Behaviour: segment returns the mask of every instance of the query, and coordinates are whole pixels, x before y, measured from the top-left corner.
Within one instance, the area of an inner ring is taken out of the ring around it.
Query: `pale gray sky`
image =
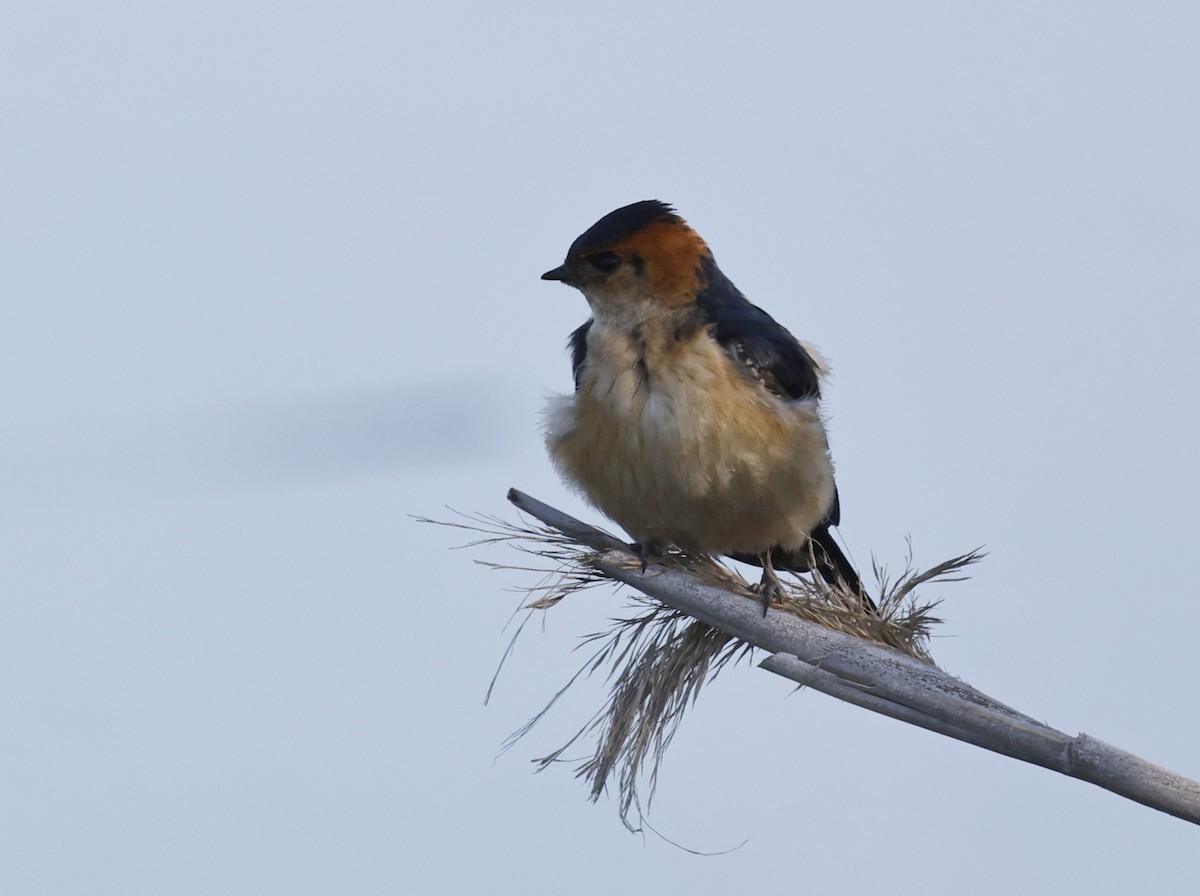
[[[1200,873],[1196,828],[1086,785],[852,709],[747,666],[723,675],[686,720],[667,760],[651,821],[693,849],[745,848],[707,859],[625,833],[611,799],[592,806],[567,767],[532,776],[529,760],[557,744],[600,698],[586,687],[532,736],[498,759],[500,745],[576,668],[575,640],[621,610],[622,596],[593,591],[525,634],[489,708],[481,704],[524,578],[472,564],[507,554],[448,550],[466,539],[410,520],[454,508],[512,516],[503,498],[511,485],[596,521],[550,470],[536,425],[544,396],[571,384],[564,337],[587,316],[580,295],[537,279],[600,214],[641,198],[676,203],[744,293],[830,357],[836,375],[827,396],[848,548],[860,565],[902,562],[907,535],[924,564],[984,544],[991,554],[970,583],[945,587],[936,658],[975,686],[1068,732],[1085,731],[1195,778],[1200,775],[1195,545],[1200,534],[1195,342],[1200,316],[1200,8],[1193,4],[657,4],[617,2],[589,7],[545,3],[339,4],[8,4],[0,32],[0,386],[5,414],[0,424],[0,891],[18,893],[776,892],[799,889],[914,894],[1187,892]]]

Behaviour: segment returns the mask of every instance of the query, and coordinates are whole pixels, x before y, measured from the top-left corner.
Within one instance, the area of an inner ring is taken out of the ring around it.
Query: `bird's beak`
[[[577,285],[577,279],[574,274],[570,271],[567,265],[564,264],[541,275],[541,280],[554,281],[559,281],[572,286]]]

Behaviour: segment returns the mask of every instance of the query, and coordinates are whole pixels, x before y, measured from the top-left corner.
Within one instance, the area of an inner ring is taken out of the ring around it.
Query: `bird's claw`
[[[763,613],[764,619],[771,605],[783,592],[780,582],[771,562],[770,554],[768,553],[762,556],[763,573],[761,581],[756,585],[751,585],[751,590],[758,595],[763,607]]]
[[[750,590],[757,595],[762,606],[762,611],[764,618],[773,602],[774,603],[780,592],[780,588],[777,582],[775,583],[755,583],[750,586]]]
[[[630,545],[632,551],[641,563],[641,574],[645,574],[649,559],[661,556],[662,550],[658,545],[650,541],[637,541]]]

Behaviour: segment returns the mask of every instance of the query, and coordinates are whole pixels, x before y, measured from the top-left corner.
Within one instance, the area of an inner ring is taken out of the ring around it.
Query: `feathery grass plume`
[[[641,830],[630,818],[643,819],[642,784],[647,786],[646,811],[654,797],[660,765],[687,708],[695,703],[703,686],[729,664],[751,657],[753,646],[639,593],[627,598],[635,613],[614,619],[607,630],[586,636],[582,642],[595,648],[588,660],[536,715],[507,739],[505,750],[527,735],[577,680],[603,671],[610,685],[607,703],[561,747],[535,761],[540,771],[563,760],[565,752],[585,739],[593,743],[592,755],[578,764],[575,773],[586,781],[593,802],[612,784],[617,792],[620,819],[630,830]],[[878,594],[878,614],[864,611],[858,596],[815,577],[785,578],[770,611],[793,614],[826,627],[895,649],[926,663],[932,663],[927,647],[930,630],[941,621],[932,614],[937,602],[921,602],[915,591],[920,585],[961,580],[963,570],[984,556],[975,550],[920,572],[913,567],[910,544],[903,573],[893,579],[879,563],[873,564]],[[420,520],[483,534],[463,547],[508,543],[516,549],[550,562],[536,567],[476,560],[487,567],[541,573],[539,583],[519,588],[534,597],[524,608],[545,611],[584,589],[609,580],[599,568],[600,559],[636,570],[644,564],[624,542],[589,526],[580,541],[550,526],[525,521],[516,524],[495,516],[461,514],[463,522]],[[683,570],[706,583],[758,603],[762,598],[746,580],[713,558],[669,550],[651,561],[654,565]],[[521,622],[501,661],[502,668],[524,626]]]

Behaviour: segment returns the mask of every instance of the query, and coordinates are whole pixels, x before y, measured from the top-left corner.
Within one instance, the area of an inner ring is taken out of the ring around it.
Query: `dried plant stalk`
[[[607,703],[566,745],[537,761],[541,769],[562,759],[564,751],[585,737],[594,740],[594,753],[576,767],[587,782],[592,800],[615,784],[622,821],[634,830],[633,814],[643,817],[639,786],[648,782],[647,808],[652,800],[660,764],[687,708],[695,703],[702,686],[726,666],[760,649],[769,653],[761,667],[848,702],[990,750],[1076,777],[1170,814],[1200,824],[1200,785],[1087,735],[1068,736],[993,699],[935,667],[927,649],[936,604],[918,600],[918,587],[957,580],[983,556],[976,550],[921,571],[912,569],[911,554],[905,571],[894,580],[876,565],[880,613],[864,613],[856,597],[815,580],[798,579],[788,584],[786,594],[765,617],[757,595],[743,579],[710,558],[669,554],[646,565],[621,541],[514,490],[509,500],[543,525],[515,525],[494,517],[469,517],[470,523],[451,524],[486,535],[472,544],[505,541],[552,564],[538,584],[525,590],[537,596],[527,607],[544,610],[579,591],[605,581],[625,583],[642,592],[633,599],[640,612],[585,640],[598,646],[589,660],[534,718],[508,740],[510,745],[527,733],[580,677],[606,670],[611,686]]]

